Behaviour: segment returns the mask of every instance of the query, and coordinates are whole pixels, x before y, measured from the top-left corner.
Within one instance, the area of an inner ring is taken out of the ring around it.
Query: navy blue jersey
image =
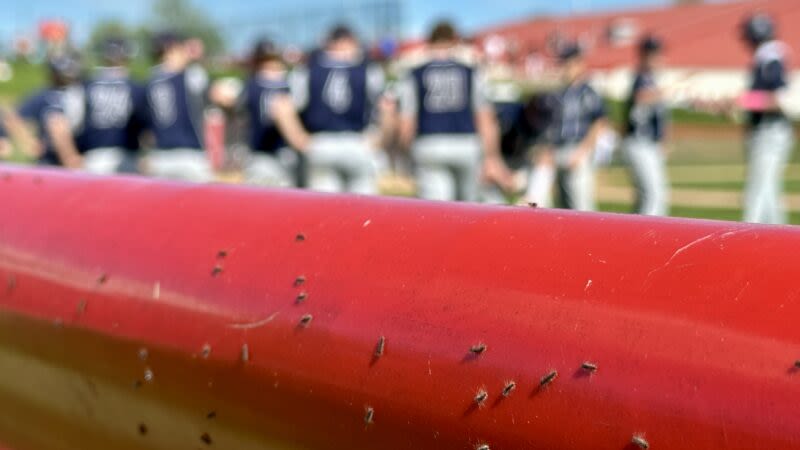
[[[148,125],[152,129],[156,142],[156,147],[163,150],[181,148],[202,149],[202,118],[207,88],[207,78],[201,69],[192,67],[180,72],[166,72],[157,68],[146,87],[146,96],[148,108]]]
[[[751,90],[772,92],[773,93],[788,86],[786,74],[785,49],[784,44],[776,41],[771,41],[761,45],[756,51],[752,68]],[[779,112],[749,112],[749,124],[754,127],[765,121],[774,120],[784,120],[785,116]]]
[[[549,127],[548,134],[548,141],[552,144],[558,146],[577,144],[585,138],[594,123],[605,116],[605,108],[603,100],[586,81],[567,86],[551,98],[552,114],[552,122]]]
[[[289,84],[285,81],[269,80],[256,75],[250,78],[245,86],[243,102],[248,115],[250,126],[250,147],[253,151],[270,153],[274,153],[286,144],[271,115],[270,106],[271,99],[277,94],[289,95]]]
[[[668,112],[665,106],[662,102],[658,102],[649,104],[638,104],[636,98],[642,90],[655,88],[656,84],[652,73],[648,72],[639,72],[636,75],[626,106],[626,121],[627,125],[626,130],[627,135],[649,139],[653,141],[659,142],[663,139],[668,118]]]
[[[64,91],[52,88],[47,88],[36,93],[24,100],[18,109],[18,114],[25,120],[35,123],[38,132],[38,136],[44,147],[44,150],[40,158],[40,163],[46,164],[57,165],[61,164],[48,133],[46,130],[46,124],[49,117],[56,114],[64,114]]]
[[[80,138],[81,147],[89,150],[97,148],[114,147],[130,150],[138,150],[138,139],[144,107],[144,93],[143,89],[130,80],[126,72],[121,69],[104,68],[100,70],[94,78],[87,82],[85,86],[86,98],[86,116],[83,133]]]
[[[353,63],[334,60],[324,54],[320,54],[309,62],[307,78],[307,101],[302,114],[303,121],[309,132],[362,132],[369,123],[374,99],[370,92],[368,72],[371,66],[365,59]]]
[[[451,60],[434,60],[411,71],[411,76],[416,94],[417,135],[444,134],[470,134],[475,132],[475,121],[474,117],[475,109],[473,99],[475,95],[474,69],[467,65]]]

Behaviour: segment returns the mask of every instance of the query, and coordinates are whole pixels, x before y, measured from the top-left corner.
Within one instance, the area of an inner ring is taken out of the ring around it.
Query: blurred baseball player
[[[165,32],[157,35],[153,42],[154,55],[159,62],[146,86],[146,97],[148,113],[148,123],[153,133],[155,141],[155,149],[148,154],[146,162],[147,171],[154,176],[198,182],[212,181],[213,173],[210,163],[203,150],[202,137],[204,109],[207,101],[208,77],[205,71],[198,65],[192,64],[192,54],[185,44],[182,36],[172,32]]]
[[[669,187],[666,170],[666,154],[662,144],[665,134],[669,113],[663,102],[663,95],[656,83],[656,73],[661,66],[662,52],[662,42],[653,36],[647,36],[639,44],[639,64],[626,106],[626,135],[623,145],[623,150],[629,165],[636,191],[635,211],[640,214],[662,216],[668,214],[669,204]]]
[[[311,189],[332,192],[342,191],[369,194],[376,192],[375,169],[373,148],[377,146],[374,133],[368,133],[376,105],[381,99],[385,81],[381,67],[367,59],[352,31],[344,26],[337,26],[329,34],[323,50],[312,54],[305,68],[299,68],[292,73],[290,82],[295,101],[302,114],[304,125],[313,136],[307,154],[311,171],[310,184]]]
[[[410,149],[415,165],[418,193],[424,199],[474,201],[478,200],[482,163],[486,177],[505,188],[510,187],[511,177],[501,158],[499,150],[500,136],[494,109],[487,97],[485,80],[474,66],[458,58],[454,53],[460,39],[451,23],[441,22],[434,27],[428,39],[430,59],[411,70],[400,86],[400,139],[403,146]]]
[[[50,86],[25,99],[18,109],[18,115],[23,119],[36,125],[41,151],[29,150],[29,152],[39,154],[39,164],[61,166],[73,169],[83,168],[83,158],[76,143],[76,136],[82,132],[85,113],[85,97],[83,86],[79,83],[83,68],[79,56],[70,52],[65,53],[51,56],[47,63],[50,74]],[[22,125],[13,128],[6,119],[9,134],[23,135]]]
[[[252,75],[248,80],[235,105],[230,105],[232,99],[225,98],[224,93],[216,94],[214,101],[228,107],[233,106],[247,113],[249,130],[249,147],[252,153],[244,171],[246,181],[253,184],[277,186],[290,186],[296,184],[295,177],[297,168],[298,156],[295,152],[305,152],[309,144],[309,136],[302,124],[291,95],[287,79],[287,67],[282,58],[279,50],[271,41],[261,40],[255,46],[251,55]]]
[[[8,138],[4,128],[3,123],[2,116],[0,116],[0,160],[4,160],[10,158],[12,154],[12,146],[11,142]]]
[[[765,14],[756,14],[746,19],[742,26],[742,37],[753,51],[752,78],[749,91],[739,99],[740,106],[748,112],[747,127],[748,132],[746,154],[748,166],[744,200],[744,220],[748,222],[769,223],[777,224],[786,222],[786,213],[781,199],[782,191],[782,177],[786,164],[789,160],[794,138],[792,127],[782,109],[783,94],[787,91],[788,85],[786,56],[787,49],[784,43],[775,40],[775,26],[773,20]]]
[[[557,189],[558,206],[566,208],[588,211],[595,209],[594,188],[594,169],[592,155],[600,137],[606,132],[607,126],[603,100],[588,83],[586,66],[581,48],[576,44],[568,44],[563,46],[559,53],[562,75],[566,86],[554,94],[547,97],[547,102],[552,111],[549,115],[552,120],[546,131],[548,146],[536,156],[527,195],[528,200],[536,202],[543,206],[549,206],[550,190],[554,179]]]
[[[98,50],[101,66],[96,68],[85,86],[86,98],[86,111],[85,126],[80,139],[81,148],[85,149],[84,158],[85,169],[93,173],[108,174],[116,172],[136,172],[136,153],[139,148],[139,136],[142,126],[144,110],[144,90],[132,81],[126,66],[131,54],[130,44],[122,38],[107,38],[100,46]]]

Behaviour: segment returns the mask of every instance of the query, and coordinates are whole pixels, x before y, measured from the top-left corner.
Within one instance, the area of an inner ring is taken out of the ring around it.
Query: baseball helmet
[[[773,20],[769,15],[762,13],[757,13],[747,18],[742,25],[742,36],[749,42],[756,45],[765,42],[774,38],[775,34],[775,25]]]

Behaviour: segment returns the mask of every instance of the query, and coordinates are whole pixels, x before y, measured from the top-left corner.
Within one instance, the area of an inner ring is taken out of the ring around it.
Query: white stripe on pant
[[[439,134],[419,137],[412,146],[412,157],[415,164],[416,179],[419,197],[424,199],[449,201],[456,200],[473,202],[478,200],[481,164],[482,157],[479,139],[473,134]]]
[[[347,192],[363,194],[372,194],[376,193],[375,157],[362,133],[340,132],[338,133],[316,133],[312,138],[308,153],[308,159],[311,172],[310,181],[311,189],[326,192]]]
[[[779,224],[786,223],[786,213],[782,198],[782,186],[785,167],[790,157],[794,138],[791,124],[787,121],[781,120],[762,124],[750,131],[747,142],[746,156],[747,162],[747,177],[744,196],[744,221],[754,223],[762,223]]]
[[[669,211],[669,186],[666,168],[666,158],[660,143],[644,137],[627,137],[623,143],[624,157],[628,163],[634,186],[636,190],[635,210],[638,214],[657,216],[666,216]]]

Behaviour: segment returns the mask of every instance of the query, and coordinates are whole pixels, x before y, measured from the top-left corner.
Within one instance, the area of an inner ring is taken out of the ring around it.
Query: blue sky
[[[404,0],[403,34],[408,35],[419,35],[432,20],[446,17],[453,20],[466,30],[473,30],[489,24],[541,14],[558,14],[662,5],[670,0],[432,0]],[[79,40],[87,35],[92,23],[100,19],[115,18],[134,24],[146,21],[150,11],[151,0],[8,0],[0,17],[0,38],[33,29],[38,20],[45,17],[66,19],[72,26],[75,34]],[[260,17],[297,14],[305,8],[334,11],[340,8],[358,4],[361,0],[304,0],[300,2],[289,0],[193,0],[195,4],[203,8],[223,26],[235,45],[251,38],[258,28],[257,23]]]

